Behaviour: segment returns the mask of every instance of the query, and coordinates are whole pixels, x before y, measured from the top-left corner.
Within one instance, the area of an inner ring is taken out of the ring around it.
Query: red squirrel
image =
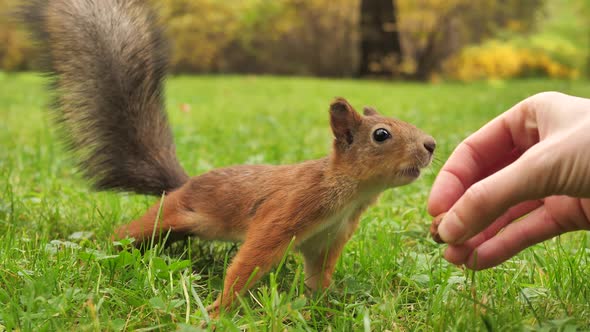
[[[138,245],[150,240],[153,235],[173,241],[191,235],[201,239],[238,241],[243,242],[227,271],[223,291],[209,308],[214,316],[266,273],[292,248],[303,254],[307,286],[313,290],[329,287],[338,257],[358,225],[361,214],[374,203],[384,190],[413,182],[430,163],[436,146],[435,140],[411,124],[380,115],[374,108],[366,107],[362,116],[343,98],[336,98],[329,106],[330,126],[334,136],[332,151],[327,157],[291,165],[246,165],[215,169],[191,179],[178,163],[163,101],[163,86],[168,60],[167,43],[154,13],[143,0],[31,0],[24,7],[24,17],[40,44],[48,72],[52,78],[53,108],[65,140],[80,163],[80,168],[96,189],[130,191],[141,194],[166,195],[139,218],[116,230],[115,238],[133,237]]]

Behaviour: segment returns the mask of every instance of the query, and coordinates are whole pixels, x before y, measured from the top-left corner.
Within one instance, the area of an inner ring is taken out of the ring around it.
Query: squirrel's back
[[[157,22],[157,18],[143,0],[30,0],[23,6],[23,18],[40,44],[46,72],[54,79],[51,86],[54,99],[53,110],[63,130],[63,135],[70,148],[75,152],[85,176],[92,180],[97,189],[115,189],[155,195],[177,188],[187,181],[188,177],[177,160],[172,136],[163,104],[163,83],[166,73],[168,58],[167,43]]]

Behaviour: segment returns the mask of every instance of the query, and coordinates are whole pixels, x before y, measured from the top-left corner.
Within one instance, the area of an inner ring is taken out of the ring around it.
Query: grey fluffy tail
[[[157,18],[142,0],[30,0],[22,7],[22,16],[40,44],[46,71],[53,80],[51,87],[54,99],[52,108],[63,133],[63,137],[79,162],[84,176],[92,181],[96,190],[112,189],[157,195],[177,188],[187,181],[188,177],[177,160],[172,136],[163,103],[163,82],[166,74],[168,55],[167,43],[157,22]]]

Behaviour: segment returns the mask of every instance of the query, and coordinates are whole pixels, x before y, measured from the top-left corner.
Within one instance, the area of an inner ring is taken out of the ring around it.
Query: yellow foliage
[[[515,0],[480,0],[476,1],[468,0],[397,0],[399,24],[399,30],[401,35],[405,61],[409,64],[405,72],[411,76],[415,72],[425,79],[439,71],[442,65],[450,56],[454,55],[467,45],[477,43],[503,30],[525,32],[529,31],[534,27],[536,20],[536,10],[542,6],[545,0],[531,0],[527,1]],[[483,59],[487,64],[490,60]]]
[[[579,76],[578,70],[557,61],[541,49],[518,47],[506,42],[498,41],[491,41],[481,45],[466,47],[457,55],[448,60],[444,66],[444,71],[447,77],[463,81],[470,81],[486,79],[506,79],[533,76],[543,76],[564,79],[573,79]]]
[[[171,66],[177,70],[191,70],[202,71],[213,70],[220,66],[221,52],[235,37],[239,27],[238,16],[242,2],[234,1],[200,0],[159,0],[154,2],[158,8],[160,16],[172,41],[172,53]]]
[[[146,0],[155,5],[172,45],[171,70],[178,72],[242,72],[309,75],[352,76],[357,72],[360,52],[360,0]],[[534,15],[515,15],[519,12],[533,12],[534,4],[545,0],[530,0],[525,3],[519,0],[483,0],[474,2],[470,0],[396,0],[398,24],[402,46],[402,59],[386,58],[381,65],[396,67],[397,71],[409,77],[416,73],[422,73],[425,79],[441,72],[441,63],[452,55],[443,68],[445,76],[467,81],[476,79],[517,77],[535,75],[572,78],[579,74],[574,68],[581,68],[584,64],[574,63],[569,59],[585,59],[576,44],[566,44],[558,38],[528,39],[521,48],[516,44],[497,41],[474,47],[462,48],[467,44],[477,43],[501,27],[511,31],[529,31]],[[5,19],[0,19],[0,69],[9,70],[30,69],[35,55],[26,35],[15,23]],[[0,18],[8,16],[20,0],[0,0]]]
[[[219,72],[256,72],[300,74],[332,74],[345,73],[349,75],[354,72],[355,60],[358,50],[350,45],[356,45],[358,9],[358,0],[150,0],[159,7],[159,13],[173,45],[171,67],[176,71]]]

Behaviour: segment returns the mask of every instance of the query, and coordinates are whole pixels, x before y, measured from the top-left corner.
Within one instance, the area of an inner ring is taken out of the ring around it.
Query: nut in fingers
[[[433,219],[433,220],[430,227],[430,233],[434,241],[440,244],[444,243],[444,242],[440,236],[438,230],[438,228],[442,220],[446,213],[441,213]]]

